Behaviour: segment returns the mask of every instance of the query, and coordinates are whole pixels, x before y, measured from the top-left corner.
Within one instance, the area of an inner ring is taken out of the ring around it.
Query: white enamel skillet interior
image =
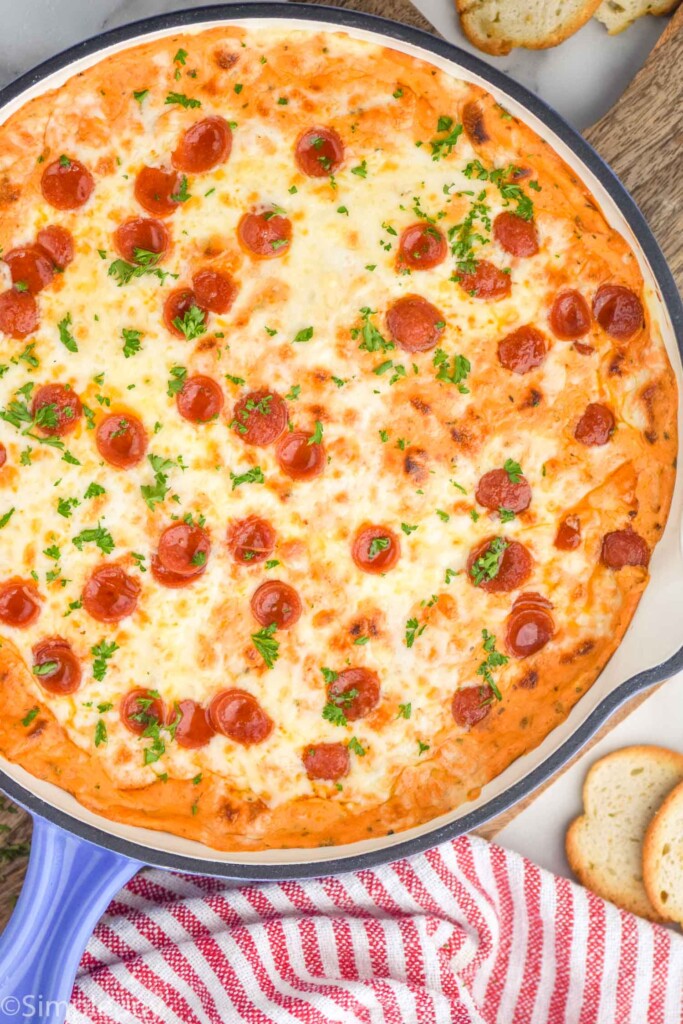
[[[637,691],[667,677],[683,665],[683,488],[678,477],[668,524],[651,562],[651,581],[620,647],[600,676],[567,717],[538,747],[521,757],[484,788],[478,799],[413,830],[344,846],[319,849],[224,853],[170,834],[119,824],[85,810],[70,794],[37,779],[18,766],[0,758],[0,784],[6,793],[33,813],[90,842],[144,863],[181,870],[249,879],[300,877],[350,870],[406,856],[473,829],[514,804],[550,776],[580,748],[616,707]],[[180,31],[194,33],[230,22],[247,27],[339,31],[416,56],[457,77],[482,85],[505,107],[528,124],[555,149],[590,188],[611,225],[626,237],[639,259],[653,322],[658,325],[683,394],[683,308],[667,264],[639,211],[617,178],[580,136],[538,98],[481,61],[443,41],[415,29],[353,11],[288,4],[248,3],[196,9],[152,18],[93,38],[51,59],[0,93],[0,122],[31,99],[117,51]],[[683,424],[679,408],[679,435],[683,435]]]

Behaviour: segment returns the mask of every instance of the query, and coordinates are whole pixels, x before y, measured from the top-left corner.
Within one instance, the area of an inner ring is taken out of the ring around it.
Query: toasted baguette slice
[[[668,795],[653,818],[646,832],[643,848],[643,872],[645,888],[650,902],[658,914],[663,918],[683,924],[683,784],[679,784]]]
[[[485,52],[496,55],[508,54],[513,47],[541,49],[557,45],[584,25],[595,12],[602,0],[522,0],[455,0],[464,32],[472,43]]]
[[[607,28],[609,34],[614,35],[619,33],[630,26],[635,20],[647,14],[660,15],[668,14],[678,6],[680,0],[602,0],[594,16]]]
[[[621,749],[597,761],[588,772],[583,789],[584,814],[573,821],[567,833],[566,850],[569,864],[581,883],[618,906],[652,920],[662,920],[661,911],[649,900],[643,881],[642,850],[646,830],[654,814],[668,795],[683,779],[683,755],[655,746],[634,746]],[[683,888],[679,897],[683,906]]]

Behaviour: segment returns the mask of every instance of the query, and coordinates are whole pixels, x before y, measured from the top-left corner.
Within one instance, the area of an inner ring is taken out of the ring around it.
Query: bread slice
[[[683,784],[680,784],[666,797],[651,822],[646,832],[643,849],[643,872],[645,888],[651,904],[661,917],[683,924]]]
[[[654,814],[668,795],[683,779],[683,755],[658,746],[633,746],[621,749],[598,760],[589,770],[583,788],[584,814],[574,820],[567,831],[566,850],[569,864],[581,883],[601,896],[622,908],[652,920],[661,920],[663,916],[659,906],[649,900],[643,880],[643,842],[647,828]],[[683,887],[679,897],[683,906]]]
[[[464,32],[470,41],[481,50],[494,55],[508,54],[513,47],[540,49],[555,46],[571,35],[590,19],[602,0],[455,0]]]
[[[647,14],[660,15],[668,14],[678,6],[680,0],[602,0],[594,16],[607,28],[609,34],[614,35],[619,33],[630,26],[635,20]]]

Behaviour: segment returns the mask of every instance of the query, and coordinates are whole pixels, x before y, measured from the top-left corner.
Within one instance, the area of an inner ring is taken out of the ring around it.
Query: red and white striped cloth
[[[679,1024],[683,1018],[683,938],[628,914],[565,879],[554,876],[517,855],[472,837],[463,837],[417,857],[372,870],[323,879],[232,887],[217,879],[145,870],[115,898],[96,930],[82,961],[67,1018],[68,1024],[234,1024],[337,1024],[661,1024]]]

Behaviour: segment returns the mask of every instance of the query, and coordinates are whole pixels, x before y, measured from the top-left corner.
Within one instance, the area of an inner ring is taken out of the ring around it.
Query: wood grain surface
[[[683,285],[683,13],[681,7],[648,60],[618,104],[586,133],[586,137],[620,176],[633,195],[649,221],[675,274],[680,289]],[[0,927],[5,923],[15,902],[24,877],[31,833],[30,817],[0,796]],[[337,0],[336,6],[384,16],[438,34],[408,0]],[[481,835],[492,836],[530,801],[532,797],[481,829]],[[645,698],[641,695],[612,717],[596,738],[601,737]],[[324,0],[303,0],[313,4]]]

